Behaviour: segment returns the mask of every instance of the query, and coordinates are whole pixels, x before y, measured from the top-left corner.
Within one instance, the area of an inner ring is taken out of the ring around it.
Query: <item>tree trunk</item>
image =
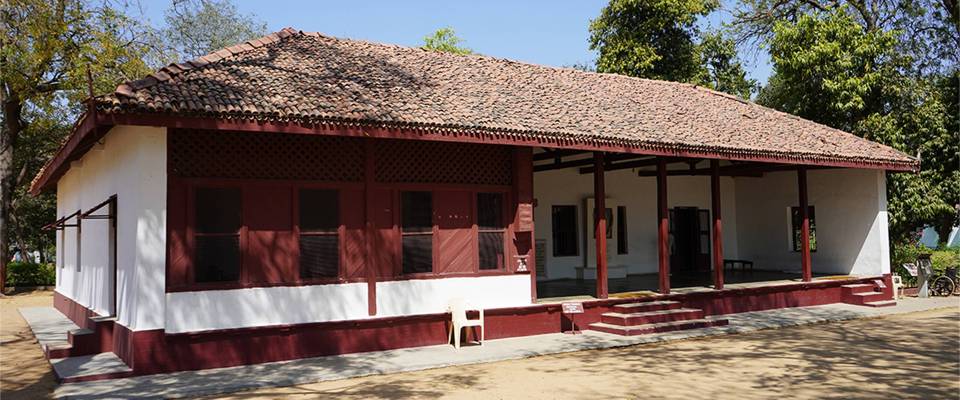
[[[952,231],[953,225],[953,219],[951,215],[951,218],[944,218],[940,221],[935,224],[934,228],[938,236],[937,245],[938,248],[942,248],[946,246],[949,236]]]
[[[18,138],[23,128],[21,116],[23,106],[19,96],[8,87],[4,87],[2,100],[4,124],[0,129],[0,293],[2,293],[6,283],[6,267],[11,258],[9,245],[10,211],[14,179],[13,162],[14,149]]]

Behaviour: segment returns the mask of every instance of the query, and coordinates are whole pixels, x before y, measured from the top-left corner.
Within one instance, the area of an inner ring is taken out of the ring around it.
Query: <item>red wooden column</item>
[[[514,147],[514,197],[516,201],[516,210],[512,225],[514,234],[514,251],[517,256],[526,256],[527,266],[530,276],[531,303],[535,303],[537,298],[536,282],[537,278],[537,269],[535,253],[535,242],[534,238],[535,224],[533,217],[534,212],[533,177],[533,149],[529,147]],[[508,251],[508,261],[515,261],[510,256]],[[508,272],[517,267],[507,267]]]
[[[810,282],[812,278],[811,256],[810,249],[810,227],[808,199],[807,180],[807,171],[805,167],[799,167],[797,171],[798,175],[799,201],[799,210],[801,222],[801,233],[800,237],[801,245],[801,256],[802,276],[804,282]]]
[[[714,280],[714,287],[718,290],[723,289],[724,283],[724,269],[722,241],[721,197],[720,187],[719,160],[711,160],[711,190],[713,223],[713,258]]]
[[[657,196],[658,218],[658,240],[659,276],[659,290],[661,294],[670,294],[670,273],[669,269],[668,226],[667,183],[667,175],[666,162],[664,158],[659,158],[657,165]]]
[[[607,227],[605,200],[605,195],[604,152],[594,152],[594,226],[594,230],[596,249],[596,262],[597,298],[604,299],[608,298],[608,291],[607,240],[606,233]]]
[[[373,139],[367,137],[364,141],[365,159],[364,170],[365,234],[365,238],[364,243],[366,252],[364,259],[364,265],[366,274],[368,298],[368,314],[374,317],[377,313],[376,287],[377,273],[376,257],[374,257],[374,239],[376,232],[373,220],[375,216],[375,208],[372,195],[374,181],[375,165],[373,144]]]

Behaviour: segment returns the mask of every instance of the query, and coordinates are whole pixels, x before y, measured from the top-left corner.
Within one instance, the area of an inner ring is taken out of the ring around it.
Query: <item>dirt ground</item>
[[[0,396],[3,400],[48,398],[56,385],[52,370],[26,323],[17,311],[18,308],[36,306],[53,306],[52,291],[38,291],[0,297]]]
[[[510,399],[648,398],[657,399],[759,399],[782,398],[903,399],[960,399],[960,308],[874,319],[817,325],[626,348],[571,353],[527,359],[334,381],[283,388],[273,388],[212,398],[230,399],[305,398],[391,399],[404,398]]]
[[[836,323],[615,349],[580,352],[501,362],[343,380],[281,388],[271,388],[216,397],[223,399],[324,398],[329,397],[367,399],[430,398],[502,399],[507,398],[666,398],[766,399],[770,398],[919,399],[960,399],[960,307],[951,309]],[[16,308],[52,304],[50,291],[0,298],[0,374],[0,399],[34,399],[48,397],[55,386],[50,368]]]

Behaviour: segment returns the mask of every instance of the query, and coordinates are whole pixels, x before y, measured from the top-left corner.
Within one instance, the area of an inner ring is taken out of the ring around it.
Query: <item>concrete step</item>
[[[627,314],[647,312],[654,311],[680,309],[682,307],[681,303],[676,301],[651,301],[647,302],[620,304],[613,306],[615,312]]]
[[[675,321],[702,319],[704,318],[704,312],[698,309],[682,308],[674,309],[651,311],[634,313],[626,313],[612,312],[601,314],[601,322],[613,325],[618,325],[622,326],[652,324]]]
[[[865,292],[863,293],[856,293],[852,294],[844,295],[844,302],[849,304],[860,305],[864,305],[869,302],[887,301],[891,299],[884,293],[880,292]]]
[[[133,370],[128,366],[117,356],[114,353],[108,352],[91,355],[75,356],[50,360],[57,382],[64,383],[79,382],[106,379],[112,379],[133,376]]]
[[[873,284],[851,284],[847,285],[842,285],[841,287],[843,295],[849,294],[866,293],[871,292],[875,292],[876,286]]]
[[[41,345],[45,355],[47,359],[52,359],[69,357],[71,351],[73,347],[70,343],[66,342],[49,342]]]
[[[873,307],[887,307],[896,306],[897,302],[893,300],[882,300],[884,301],[879,301],[867,302],[863,304],[864,306]]]
[[[694,329],[728,325],[728,320],[724,319],[697,319],[695,320],[676,321],[651,324],[624,326],[616,325],[600,322],[589,325],[590,329],[602,332],[626,336],[630,336]]]

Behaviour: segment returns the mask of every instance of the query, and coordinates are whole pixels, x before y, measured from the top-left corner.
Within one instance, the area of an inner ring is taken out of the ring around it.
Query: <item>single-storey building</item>
[[[440,344],[446,342],[449,300],[460,297],[485,310],[487,339],[560,332],[571,325],[559,302],[572,299],[584,305],[577,325],[622,335],[703,326],[705,315],[842,302],[884,306],[891,297],[885,178],[889,171],[917,171],[919,160],[869,140],[694,85],[541,66],[478,55],[460,55],[332,37],[287,29],[188,62],[172,64],[143,79],[122,84],[112,93],[94,97],[68,139],[33,181],[32,192],[57,192],[55,307],[87,331],[71,335],[71,348],[47,349],[51,358],[112,351],[138,374],[229,366],[325,355]]]

